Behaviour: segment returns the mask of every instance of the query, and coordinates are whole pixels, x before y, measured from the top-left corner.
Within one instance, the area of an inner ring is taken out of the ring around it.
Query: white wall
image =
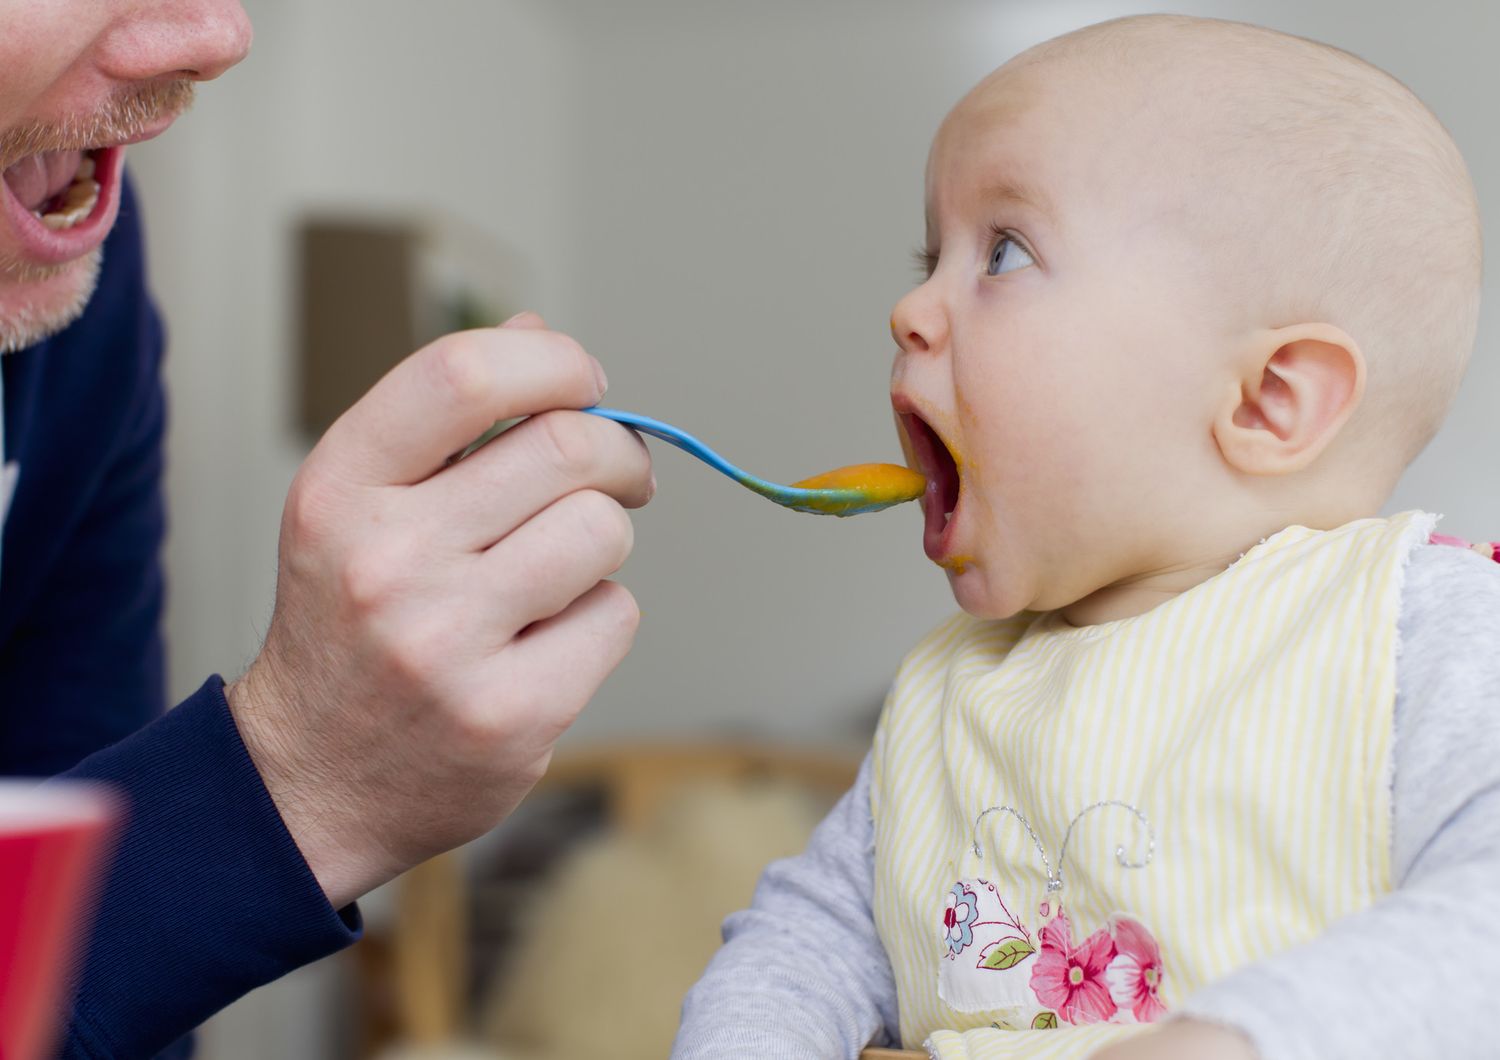
[[[172,686],[183,693],[212,669],[234,671],[252,655],[269,613],[279,503],[301,451],[289,420],[290,219],[309,205],[435,213],[502,246],[522,264],[508,302],[536,307],[585,342],[612,370],[611,401],[695,428],[740,464],[784,480],[842,463],[897,456],[885,398],[888,309],[912,278],[907,252],[919,239],[922,156],[939,117],[975,79],[1016,49],[1077,24],[1138,8],[1138,4],[904,3],[897,0],[755,4],[669,0],[410,4],[326,0],[254,4],[256,52],[162,142],[137,150],[158,283],[173,332]],[[647,612],[637,648],[580,723],[575,739],[712,727],[830,738],[873,709],[900,651],[950,605],[941,579],[920,556],[915,509],[844,521],[790,515],[761,502],[672,450],[658,451],[660,497],[638,517],[638,550],[623,576]],[[1500,195],[1489,99],[1500,84],[1484,51],[1498,17],[1478,1],[1377,11],[1349,2],[1178,5],[1184,9],[1256,19],[1348,45],[1407,80],[1447,120],[1470,160],[1486,207]],[[1447,529],[1482,537],[1500,526],[1500,503],[1485,456],[1495,437],[1484,397],[1500,392],[1500,366],[1485,352],[1487,325],[1468,385],[1448,426],[1399,490],[1394,504],[1447,511]]]
[[[232,677],[254,656],[272,608],[277,530],[282,500],[304,450],[292,424],[292,221],[303,209],[326,206],[426,210],[439,201],[528,268],[516,297],[566,312],[568,291],[557,247],[570,244],[571,179],[573,46],[539,5],[523,0],[454,5],[446,18],[431,7],[381,0],[338,3],[262,0],[248,4],[258,35],[252,56],[230,77],[201,91],[199,102],[166,139],[131,151],[146,213],[155,287],[169,324],[169,385],[173,399],[168,484],[172,528],[168,547],[170,682],[178,698],[216,669]],[[327,1017],[336,995],[335,968],[327,961],[264,989],[210,1022],[201,1038],[201,1055],[219,1060],[335,1056]]]
[[[532,2],[465,4],[444,21],[413,5],[377,0],[336,4],[263,0],[249,5],[258,36],[251,56],[233,75],[203,89],[195,109],[163,140],[133,150],[132,159],[146,209],[155,287],[169,323],[169,384],[174,398],[169,480],[173,531],[169,545],[171,678],[174,693],[184,694],[215,669],[233,677],[254,655],[270,612],[281,500],[305,448],[292,423],[294,272],[292,225],[303,210],[325,207],[429,212],[437,202],[528,264],[521,299],[563,305],[567,289],[554,248],[568,238],[568,162],[571,50]],[[525,204],[503,214],[490,208],[494,200]]]
[[[269,614],[279,502],[301,453],[289,417],[289,220],[305,205],[350,205],[438,212],[498,243],[525,269],[510,296],[579,337],[611,369],[612,402],[694,428],[747,468],[783,480],[848,462],[897,458],[887,407],[888,309],[913,277],[908,252],[920,239],[921,173],[927,142],[942,114],[979,76],[1022,47],[1085,22],[1157,6],[1136,3],[654,0],[440,0],[265,0],[250,5],[259,33],[255,53],[164,140],[135,152],[150,222],[156,282],[171,323],[172,684],[182,694],[215,668],[232,673],[252,655]],[[637,520],[637,552],[623,575],[646,611],[638,646],[579,724],[572,740],[716,730],[841,740],[874,709],[902,650],[951,605],[941,578],[922,558],[915,510],[838,521],[783,513],[664,447],[657,450],[660,496]],[[1493,133],[1500,74],[1490,55],[1500,18],[1485,0],[1371,4],[1364,0],[1169,3],[1176,10],[1249,19],[1347,46],[1406,80],[1448,123],[1473,168],[1486,217],[1500,216],[1500,148]],[[1468,384],[1445,430],[1404,480],[1391,507],[1421,506],[1449,513],[1445,529],[1471,537],[1500,537],[1493,313],[1486,315]],[[244,1020],[264,1037],[252,1055],[319,1055],[304,1021]]]

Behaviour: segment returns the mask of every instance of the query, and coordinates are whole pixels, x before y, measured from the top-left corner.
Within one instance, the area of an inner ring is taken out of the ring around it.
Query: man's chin
[[[97,248],[83,257],[61,266],[42,269],[33,266],[0,264],[0,354],[16,352],[57,334],[80,317],[95,289],[102,259],[102,248]]]

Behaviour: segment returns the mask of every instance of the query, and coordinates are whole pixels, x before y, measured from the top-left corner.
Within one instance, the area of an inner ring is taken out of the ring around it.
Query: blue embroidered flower
[[[957,955],[973,942],[972,926],[978,917],[977,900],[975,894],[960,882],[954,884],[946,899],[946,906],[943,918],[946,944],[950,955]]]

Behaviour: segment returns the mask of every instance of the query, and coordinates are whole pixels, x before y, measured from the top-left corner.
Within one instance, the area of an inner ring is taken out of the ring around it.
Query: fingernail
[[[528,310],[524,310],[515,314],[503,322],[499,327],[506,327],[510,325],[531,312]]]
[[[608,385],[607,377],[601,364],[595,359],[594,366],[600,397],[607,391]]]

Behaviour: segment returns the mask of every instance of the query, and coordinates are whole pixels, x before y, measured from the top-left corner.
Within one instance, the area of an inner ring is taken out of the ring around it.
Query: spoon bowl
[[[583,411],[614,421],[668,443],[690,454],[752,491],[778,504],[798,511],[844,517],[880,510],[918,498],[925,490],[925,477],[903,466],[888,464],[865,464],[836,469],[789,485],[776,484],[749,473],[732,464],[698,439],[675,426],[636,413],[596,406]]]

